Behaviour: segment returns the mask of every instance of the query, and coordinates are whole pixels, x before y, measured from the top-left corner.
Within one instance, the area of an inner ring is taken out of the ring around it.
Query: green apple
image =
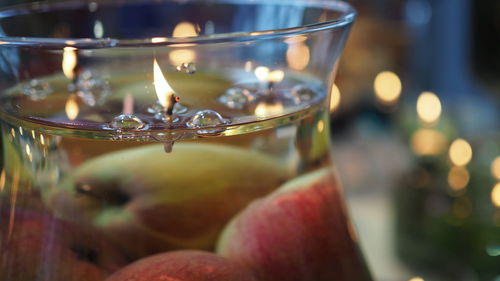
[[[214,248],[216,239],[227,222],[251,201],[267,194],[291,177],[291,172],[281,163],[266,155],[232,146],[201,143],[177,143],[171,153],[165,153],[162,145],[158,144],[145,146],[107,154],[87,161],[58,185],[44,192],[45,202],[57,216],[70,220],[79,220],[103,230],[122,248],[132,260],[151,254],[174,249],[198,249],[209,250]]]

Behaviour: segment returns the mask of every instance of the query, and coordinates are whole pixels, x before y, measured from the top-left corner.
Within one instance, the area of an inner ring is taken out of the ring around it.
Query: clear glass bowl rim
[[[213,0],[209,1],[203,0],[162,0],[162,2],[175,2],[182,3],[191,2],[237,4],[260,4],[267,5],[280,3],[290,6],[316,7],[340,12],[341,16],[335,19],[311,24],[288,28],[248,32],[235,32],[189,37],[160,37],[129,39],[107,38],[59,38],[37,37],[0,37],[0,46],[14,46],[59,48],[70,47],[86,49],[121,47],[149,47],[170,46],[191,44],[196,45],[201,44],[231,42],[243,42],[295,36],[323,30],[341,28],[352,24],[356,16],[355,9],[348,2],[332,0],[293,0],[289,1],[279,0]],[[100,4],[106,3],[117,4],[138,2],[142,0],[129,0],[114,2],[114,0],[80,1],[70,1],[50,3],[38,2],[18,5],[6,8],[0,10],[0,20],[18,15],[41,12],[53,8],[60,9],[66,6],[89,4],[93,2]]]

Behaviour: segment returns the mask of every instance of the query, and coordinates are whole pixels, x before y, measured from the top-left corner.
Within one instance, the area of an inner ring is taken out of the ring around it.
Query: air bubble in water
[[[140,118],[135,115],[131,114],[122,114],[118,116],[117,116],[110,122],[109,127],[114,129],[121,130],[135,130],[140,129],[145,127],[144,123]]]
[[[94,77],[94,75],[91,71],[85,70],[77,77],[76,84],[71,86],[69,90],[76,90],[79,97],[89,106],[102,105],[105,101],[108,96],[111,95],[111,90],[109,86],[108,82],[100,78]]]
[[[191,63],[183,63],[175,68],[179,72],[184,72],[188,74],[194,74],[196,71],[196,67],[194,63],[190,62]]]
[[[312,89],[306,86],[302,85],[297,85],[292,88],[290,93],[292,98],[293,99],[295,104],[307,103],[312,101],[315,98],[316,94]]]
[[[30,97],[30,99],[35,100],[41,100],[45,98],[51,93],[53,92],[53,90],[49,83],[45,81],[37,79],[34,79],[30,81],[29,82],[23,90],[23,92],[25,95]]]
[[[206,128],[215,127],[221,125],[228,124],[229,120],[223,118],[218,112],[211,110],[202,110],[197,112],[194,116],[192,116],[186,124],[190,128],[203,128],[203,130],[196,131],[200,134],[217,134],[225,130],[221,128],[208,129]]]
[[[227,106],[228,108],[233,109],[243,109],[248,103],[252,102],[255,98],[255,97],[248,89],[238,88],[231,88],[227,90],[218,98],[219,102]]]

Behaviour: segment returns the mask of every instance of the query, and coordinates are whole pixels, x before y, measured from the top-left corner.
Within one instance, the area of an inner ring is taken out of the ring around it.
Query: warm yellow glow
[[[65,111],[67,116],[69,120],[75,120],[77,117],[79,113],[79,105],[78,105],[76,96],[72,95],[70,95],[67,100],[65,106]]]
[[[32,154],[30,148],[28,144],[26,144],[25,147],[26,153],[30,162],[32,162]]]
[[[64,75],[69,79],[73,79],[75,76],[75,69],[77,65],[77,55],[76,51],[77,49],[73,47],[65,47],[63,50],[62,70],[63,70]]]
[[[494,178],[497,178],[495,179],[500,180],[500,156],[497,156],[493,161],[491,165],[491,172]]]
[[[0,174],[0,191],[2,191],[3,190],[5,186],[6,178],[5,169],[2,169],[2,170]]]
[[[300,42],[295,44],[290,44],[288,47],[286,55],[287,62],[290,68],[296,70],[302,70],[308,66],[310,58],[310,53],[309,48],[304,42]]]
[[[418,129],[413,135],[411,139],[411,144],[412,148],[416,154],[421,155],[436,155],[442,153],[446,149],[447,141],[446,137],[440,132],[435,130],[429,129]]]
[[[189,22],[179,22],[174,29],[172,37],[191,37],[196,36],[198,35],[195,25]]]
[[[196,57],[196,53],[192,50],[188,49],[180,49],[176,50],[173,50],[169,52],[169,58],[171,63],[175,65],[180,65],[183,63],[187,63],[195,61]]]
[[[493,187],[491,194],[491,198],[492,202],[495,206],[500,208],[500,182]]]
[[[455,139],[457,140],[453,141],[450,147],[449,152],[449,156],[450,160],[454,165],[459,166],[464,166],[468,164],[472,158],[472,149],[469,143],[466,141],[462,139]]]
[[[440,117],[442,108],[441,107],[441,103],[438,97],[434,93],[430,92],[422,92],[417,101],[417,113],[421,121],[425,123],[431,124],[437,121]]]
[[[268,81],[271,82],[277,83],[282,81],[283,80],[285,75],[284,71],[280,70],[276,70],[271,72],[270,72],[268,77]]]
[[[171,104],[172,103],[171,99],[171,95],[175,94],[173,90],[170,86],[166,80],[165,77],[162,72],[156,59],[154,59],[153,68],[154,79],[154,83],[156,94],[160,103],[164,108],[168,108]]]
[[[283,110],[283,105],[280,103],[269,104],[267,103],[259,103],[255,109],[255,112],[254,112],[257,117],[266,117],[278,115],[282,114]]]
[[[244,66],[244,70],[247,72],[251,72],[252,68],[252,62],[250,61],[246,61]]]
[[[466,187],[469,181],[470,177],[469,173],[467,169],[463,167],[452,167],[449,172],[448,175],[448,183],[451,189],[457,191],[461,190]]]
[[[34,140],[36,138],[35,131],[33,130],[31,130],[31,135]]]
[[[409,281],[425,281],[423,278],[419,277],[414,277],[408,280]]]
[[[22,127],[18,127],[19,134],[22,136],[23,136],[23,131]]]
[[[259,81],[264,82],[276,82],[274,83],[281,82],[284,78],[285,74],[283,70],[278,70],[270,71],[269,68],[263,66],[259,66],[254,70],[254,74],[257,78]]]
[[[167,38],[165,37],[153,37],[152,39],[151,37],[151,42],[154,43],[159,43],[166,42],[167,40]]]
[[[262,66],[260,66],[255,69],[254,73],[258,80],[262,82],[268,82],[268,79],[270,71],[269,68]]]
[[[333,112],[339,107],[341,99],[341,94],[339,88],[334,84],[333,84],[331,89],[330,106],[330,112]]]
[[[374,89],[377,99],[381,102],[385,104],[392,104],[396,102],[400,96],[402,88],[402,85],[399,77],[394,73],[389,71],[385,71],[378,74],[375,79],[374,84]]]
[[[319,133],[322,133],[324,129],[325,125],[324,126],[324,122],[325,121],[321,120],[317,123],[317,129]]]
[[[11,134],[14,138],[16,134],[14,128],[11,128]]]
[[[41,145],[45,145],[45,139],[43,135],[44,134],[40,134],[40,141]]]

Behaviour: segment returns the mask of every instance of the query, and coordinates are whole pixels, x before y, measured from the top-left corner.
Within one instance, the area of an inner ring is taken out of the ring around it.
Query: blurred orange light
[[[330,112],[333,112],[339,107],[341,99],[341,94],[339,88],[334,84],[333,84],[331,89],[330,106]]]
[[[495,179],[500,180],[500,156],[497,156],[493,161],[491,165],[491,172],[494,178],[497,178]]]
[[[413,135],[411,139],[411,146],[415,153],[419,155],[437,155],[446,149],[447,141],[446,137],[440,132],[435,130],[429,129],[418,129]]]
[[[459,191],[466,187],[469,181],[470,177],[469,173],[467,169],[463,167],[452,167],[449,172],[448,175],[448,183],[451,189],[455,191]]]
[[[493,188],[491,194],[491,198],[492,202],[495,206],[500,208],[500,182],[498,182]]]
[[[441,114],[442,109],[441,107],[441,103],[438,97],[434,93],[430,92],[422,92],[417,101],[417,114],[421,121],[428,124],[432,124],[436,122],[439,118]]]
[[[289,45],[287,50],[286,57],[288,64],[291,69],[298,70],[302,70],[306,68],[309,63],[310,58],[310,54],[309,47],[303,42],[297,42],[299,43],[291,44]]]
[[[464,166],[468,164],[471,160],[472,158],[472,149],[469,143],[466,141],[462,139],[455,139],[457,140],[453,141],[450,147],[449,152],[449,156],[450,160],[454,165],[459,166]]]
[[[374,84],[374,89],[377,99],[381,102],[388,105],[393,104],[397,101],[400,96],[402,88],[401,79],[394,73],[389,71],[385,71],[378,74],[375,79]]]

